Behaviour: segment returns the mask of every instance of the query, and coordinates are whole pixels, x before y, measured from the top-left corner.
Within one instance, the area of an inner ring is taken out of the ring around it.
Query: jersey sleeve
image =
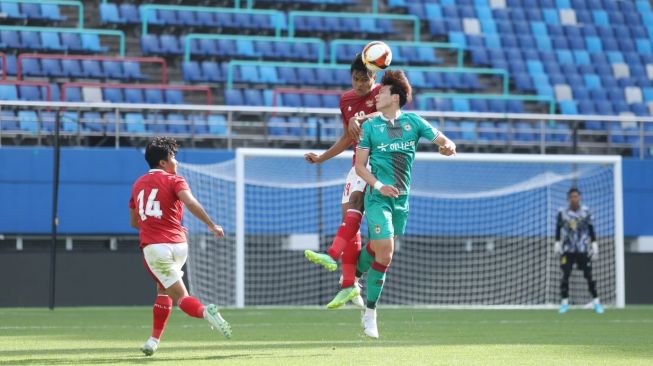
[[[432,126],[429,122],[425,120],[420,116],[414,115],[414,119],[418,125],[419,136],[427,139],[430,141],[434,141],[438,137],[440,133],[438,129]]]
[[[372,124],[370,123],[364,123],[361,128],[362,134],[359,141],[358,146],[359,149],[364,149],[368,150],[370,149],[372,145],[371,140]]]
[[[173,186],[175,194],[179,194],[180,191],[186,190],[190,190],[190,189],[187,183],[183,177],[179,176],[175,176],[173,182],[174,186]]]

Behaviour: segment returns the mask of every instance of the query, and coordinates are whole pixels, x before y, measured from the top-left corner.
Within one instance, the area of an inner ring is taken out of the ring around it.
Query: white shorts
[[[364,192],[365,188],[367,184],[363,179],[358,176],[355,170],[355,167],[352,167],[347,176],[343,192],[342,199],[342,204],[348,203],[350,199],[351,194],[354,192]]]
[[[161,286],[166,289],[182,279],[184,272],[181,270],[187,259],[188,249],[187,243],[163,243],[159,244],[151,244],[144,247],[143,250],[144,259],[148,270]]]

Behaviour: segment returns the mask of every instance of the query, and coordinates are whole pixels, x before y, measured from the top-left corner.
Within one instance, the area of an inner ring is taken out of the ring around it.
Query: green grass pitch
[[[138,349],[150,334],[151,308],[63,308],[52,311],[44,309],[0,309],[0,365],[308,365],[645,365],[653,365],[653,307],[635,307],[619,310],[607,309],[604,315],[596,315],[591,310],[572,309],[568,314],[560,315],[554,310],[456,310],[397,308],[379,308],[379,340],[364,339],[360,324],[360,311],[352,309],[330,311],[313,308],[267,308],[225,309],[222,314],[233,324],[233,339],[227,341],[217,332],[211,331],[204,320],[188,318],[180,310],[174,310],[158,351],[153,357],[145,357]]]

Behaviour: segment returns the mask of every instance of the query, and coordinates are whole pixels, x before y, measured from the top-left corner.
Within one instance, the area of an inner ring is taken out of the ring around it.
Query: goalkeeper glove
[[[591,248],[590,253],[589,253],[591,258],[594,259],[598,258],[598,251],[599,253],[598,247],[598,243],[595,241],[591,243]]]
[[[560,241],[556,241],[554,244],[554,253],[557,254],[562,254],[562,250],[561,243]]]

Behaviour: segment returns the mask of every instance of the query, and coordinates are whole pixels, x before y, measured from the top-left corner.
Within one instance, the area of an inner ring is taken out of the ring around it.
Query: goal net
[[[600,253],[592,268],[603,304],[624,306],[623,235],[621,189],[621,161],[619,157],[592,156],[463,154],[448,158],[434,153],[418,152],[413,166],[409,217],[405,235],[399,237],[380,304],[467,306],[544,306],[558,303],[561,273],[558,256],[553,253],[557,209],[567,206],[567,192],[572,185],[581,189],[583,202],[593,212]],[[341,196],[345,178],[351,166],[351,152],[319,165],[309,165],[302,157],[306,151],[274,149],[238,149],[234,160],[212,165],[181,164],[180,172],[188,181],[192,190],[213,218],[225,228],[226,237],[219,240],[209,235],[204,225],[189,214],[185,215],[185,224],[189,230],[190,253],[188,268],[191,291],[203,300],[231,306],[276,305],[325,305],[338,290],[339,271],[331,273],[308,262],[303,255],[304,249],[323,250],[329,246],[341,221]],[[585,304],[591,300],[582,272],[574,269],[570,282],[570,303]],[[363,218],[362,232],[365,240],[367,227]]]

